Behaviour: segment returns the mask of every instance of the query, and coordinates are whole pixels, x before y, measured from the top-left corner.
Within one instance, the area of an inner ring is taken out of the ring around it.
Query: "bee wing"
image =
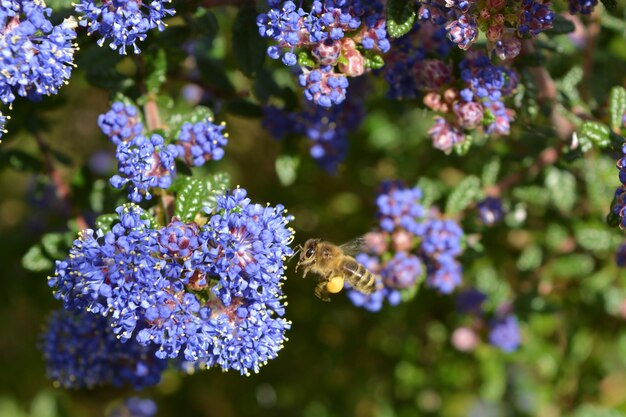
[[[362,252],[366,252],[367,250],[366,240],[364,236],[361,236],[343,244],[340,247],[344,254],[351,256],[355,255]]]

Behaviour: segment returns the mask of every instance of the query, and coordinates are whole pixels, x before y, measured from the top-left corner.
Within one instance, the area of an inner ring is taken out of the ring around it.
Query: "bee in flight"
[[[308,239],[301,249],[299,261],[295,269],[303,268],[303,279],[310,271],[320,276],[320,281],[317,285],[314,292],[317,297],[324,301],[330,301],[330,294],[339,292],[343,287],[344,281],[358,291],[364,294],[371,294],[377,290],[377,277],[364,266],[347,253],[358,251],[361,241],[357,240],[348,244],[340,246],[318,239]]]

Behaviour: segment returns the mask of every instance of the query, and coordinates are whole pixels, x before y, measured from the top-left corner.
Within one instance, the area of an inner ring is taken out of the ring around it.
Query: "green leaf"
[[[575,26],[573,22],[562,15],[555,12],[552,28],[545,32],[551,35],[566,34],[575,31]]]
[[[409,32],[412,28],[416,18],[415,3],[413,0],[389,0],[387,4],[387,20],[386,25],[387,31],[392,38],[397,38]]]
[[[191,111],[183,113],[178,113],[174,114],[170,117],[168,122],[169,130],[172,134],[178,136],[181,128],[184,123],[190,123],[194,124],[203,121],[208,120],[213,120],[213,112],[209,108],[202,106],[195,106]]]
[[[601,0],[601,1],[606,9],[611,12],[615,12],[617,8],[617,1],[615,0]]]
[[[550,199],[549,192],[544,188],[540,186],[530,185],[532,186],[520,186],[512,188],[512,195],[513,199],[518,200],[524,203],[540,206],[545,206],[549,203]]]
[[[466,135],[464,140],[462,142],[458,143],[453,146],[454,151],[457,155],[462,156],[466,155],[469,151],[473,142],[473,137],[470,135]]]
[[[375,69],[379,69],[383,67],[384,65],[384,60],[382,56],[371,51],[365,51],[364,55],[363,55],[365,60],[364,65],[367,68]]]
[[[442,191],[444,187],[442,183],[431,179],[426,177],[422,177],[416,184],[422,191],[422,204],[427,207],[431,205],[443,195]]]
[[[559,258],[552,262],[550,269],[551,273],[557,278],[585,278],[594,270],[594,261],[592,256],[587,254],[571,254]]]
[[[159,49],[150,54],[144,53],[147,75],[145,81],[146,87],[149,93],[158,94],[159,90],[166,79],[167,65],[167,60],[165,51],[163,49]]]
[[[620,86],[616,86],[611,89],[609,102],[610,120],[611,127],[615,133],[620,133],[623,123],[623,118],[626,111],[626,89]]]
[[[517,261],[517,267],[522,271],[532,271],[538,268],[541,264],[543,256],[541,248],[539,245],[530,245],[525,248],[520,255]]]
[[[600,148],[604,148],[608,147],[611,143],[610,138],[610,129],[605,125],[601,123],[592,121],[587,121],[582,124],[581,130],[581,135],[589,139],[595,145]]]
[[[303,51],[301,51],[298,55],[298,65],[300,66],[312,68],[316,66],[316,65],[315,61],[311,58],[307,52]]]
[[[609,251],[615,247],[615,241],[613,233],[603,225],[593,225],[583,224],[575,229],[575,237],[578,244],[584,249],[595,252],[605,252]]]
[[[53,259],[60,259],[65,257],[72,245],[73,239],[73,233],[69,232],[64,233],[49,233],[44,235],[41,240],[41,244],[43,248],[49,257]]]
[[[22,258],[22,266],[26,269],[30,271],[37,272],[42,272],[51,270],[54,266],[54,262],[46,255],[40,243],[38,243],[30,248]]]
[[[113,225],[119,218],[116,213],[112,213],[108,214],[104,214],[100,216],[96,219],[96,227],[104,233],[110,231]]]
[[[210,212],[212,210],[217,206],[216,196],[221,194],[225,192],[230,186],[230,178],[228,174],[224,173],[218,173],[211,178],[206,181],[207,194],[204,197],[202,203],[202,208]]]
[[[185,177],[177,193],[175,210],[174,215],[184,222],[192,221],[202,208],[203,199],[208,192],[206,182],[196,178]]]
[[[545,179],[545,184],[550,194],[551,201],[557,209],[568,213],[574,206],[577,199],[576,180],[574,176],[570,172],[551,167],[547,169],[547,173]]]
[[[460,182],[454,190],[450,194],[447,201],[445,212],[450,215],[455,214],[463,210],[478,199],[481,196],[480,181],[476,176],[468,176]]]
[[[483,168],[481,177],[482,185],[485,186],[495,185],[501,168],[501,161],[499,157],[494,157],[485,164]]]
[[[258,14],[253,6],[241,7],[233,25],[232,42],[233,40],[233,53],[237,64],[239,68],[247,77],[253,77],[262,66],[264,62],[266,54],[266,40],[260,36],[257,29],[256,18]]]
[[[276,158],[275,166],[276,172],[280,182],[284,186],[288,186],[293,184],[297,178],[297,172],[300,162],[299,156],[287,155],[282,155]]]

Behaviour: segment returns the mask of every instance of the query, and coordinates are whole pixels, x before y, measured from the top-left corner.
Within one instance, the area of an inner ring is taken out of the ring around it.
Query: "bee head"
[[[300,262],[307,260],[314,256],[315,253],[317,249],[317,246],[320,241],[320,239],[310,239],[305,242],[305,243],[302,251],[300,257]]]

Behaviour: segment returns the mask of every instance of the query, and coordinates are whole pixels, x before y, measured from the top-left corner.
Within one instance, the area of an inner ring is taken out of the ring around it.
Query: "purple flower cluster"
[[[592,13],[595,7],[598,3],[598,0],[569,0],[569,9],[571,14],[579,13],[587,15]]]
[[[499,348],[505,352],[512,352],[516,350],[521,343],[521,336],[518,321],[515,315],[510,314],[502,317],[497,317],[490,321],[489,326],[489,340],[491,344]]]
[[[502,201],[500,198],[489,196],[484,199],[477,204],[478,211],[481,222],[487,226],[491,226],[501,221],[504,217],[504,210],[502,205]]]
[[[162,20],[168,15],[173,15],[175,11],[164,6],[172,0],[154,0],[150,1],[130,0],[103,0],[99,1],[89,0],[81,0],[75,7],[76,12],[81,14],[79,22],[81,26],[87,26],[89,34],[99,33],[101,37],[98,41],[99,46],[103,45],[105,41],[109,41],[109,46],[121,54],[126,54],[126,48],[132,45],[134,53],[141,53],[136,43],[145,40],[148,30],[156,28],[160,31],[164,31],[165,25]]]
[[[116,146],[116,156],[119,174],[113,176],[110,181],[113,187],[120,189],[129,186],[128,198],[137,203],[145,199],[151,199],[150,188],[169,188],[176,173],[175,158],[179,157],[190,166],[200,166],[210,160],[218,160],[223,157],[228,135],[223,132],[225,124],[215,125],[210,118],[196,123],[186,123],[182,125],[176,144],[166,144],[162,136],[155,134],[147,136],[137,108],[120,102],[115,102],[109,111],[99,116],[98,123],[102,131]]]
[[[340,104],[327,109],[307,102],[302,110],[298,112],[288,112],[274,106],[268,106],[264,108],[263,125],[275,139],[280,140],[291,134],[302,135],[311,140],[310,154],[320,166],[330,173],[336,172],[338,166],[346,157],[348,146],[348,135],[360,125],[365,115],[365,108],[361,95],[354,92],[348,95],[348,99]],[[354,87],[361,86],[361,83],[354,83]]]
[[[43,352],[48,376],[56,386],[67,388],[92,388],[96,386],[110,384],[117,386],[131,385],[135,390],[158,384],[167,363],[154,356],[154,348],[143,346],[132,340],[125,343],[119,341],[106,318],[84,312],[73,312],[60,310],[53,313],[48,320],[46,329],[41,338],[41,348]]]
[[[444,27],[447,32],[447,37],[461,49],[467,50],[477,41],[480,29],[485,32],[489,53],[494,52],[500,59],[510,59],[515,57],[521,52],[521,40],[526,37],[535,36],[542,32],[551,28],[554,20],[554,12],[550,9],[548,1],[540,0],[522,0],[511,2],[504,0],[487,0],[479,2],[467,0],[419,0],[418,18],[423,21],[429,21],[436,25]]]
[[[5,104],[11,104],[17,96],[36,98],[42,95],[56,94],[59,88],[66,83],[70,76],[73,66],[73,56],[77,46],[73,42],[76,36],[75,28],[76,24],[75,19],[69,18],[55,26],[49,19],[52,9],[46,8],[44,1],[26,0],[5,0],[0,3],[0,49],[2,53],[0,60],[0,100]]]
[[[284,278],[284,260],[293,253],[289,245],[293,238],[293,230],[286,227],[292,216],[286,216],[284,206],[271,207],[251,203],[244,189],[238,189],[217,197],[217,207],[208,214],[208,222],[201,227],[194,223],[184,223],[175,218],[165,227],[153,228],[145,211],[132,204],[118,208],[119,223],[106,233],[85,230],[76,240],[66,260],[57,262],[55,275],[49,278],[49,284],[67,309],[85,311],[108,318],[113,331],[121,341],[131,340],[155,348],[155,356],[160,359],[177,358],[238,371],[243,374],[256,372],[282,348],[290,322],[283,318],[284,308],[281,286]]]
[[[623,244],[618,247],[616,251],[615,256],[616,265],[621,268],[625,268],[626,266],[626,244]]]
[[[158,410],[156,403],[150,399],[144,399],[137,397],[129,397],[120,405],[112,409],[107,415],[107,417],[154,417]]]
[[[441,218],[436,209],[428,209],[421,204],[422,193],[418,187],[408,188],[394,182],[383,183],[382,190],[376,200],[379,212],[379,228],[366,235],[365,243],[366,253],[358,254],[356,259],[380,278],[381,282],[378,291],[371,295],[364,295],[353,290],[348,291],[348,295],[354,304],[375,311],[379,310],[385,298],[393,305],[399,303],[403,292],[412,293],[425,278],[427,285],[446,295],[461,283],[462,267],[456,259],[462,252],[463,231],[457,223],[451,220]]]
[[[451,75],[440,60],[430,64],[428,68],[434,68],[436,76],[430,75],[423,71],[431,80],[436,79],[442,80],[436,85],[428,85],[425,90],[424,102],[429,108],[440,113],[446,117],[436,116],[434,125],[429,131],[434,147],[448,153],[452,150],[454,145],[464,142],[466,138],[465,133],[480,128],[490,135],[508,135],[510,131],[510,124],[514,116],[514,111],[506,107],[504,103],[505,98],[512,95],[517,85],[517,75],[513,70],[503,67],[493,65],[487,56],[481,53],[468,53],[467,57],[460,62],[459,67],[460,73],[459,77],[460,89],[445,81],[450,79]]]
[[[617,162],[617,167],[619,170],[619,178],[622,185],[617,188],[615,192],[615,203],[613,206],[613,210],[614,214],[620,217],[620,229],[626,229],[626,143],[622,148],[622,152],[623,156]]]
[[[313,0],[310,9],[305,10],[291,1],[272,0],[268,2],[270,10],[257,16],[257,24],[260,35],[276,42],[268,48],[267,54],[274,59],[281,59],[286,66],[301,65],[300,85],[304,88],[305,97],[316,104],[326,108],[339,104],[345,99],[348,77],[356,77],[362,75],[368,68],[367,55],[379,55],[390,50],[390,43],[387,37],[385,20],[382,14],[382,5],[377,2],[370,1],[366,4],[360,0]]]

